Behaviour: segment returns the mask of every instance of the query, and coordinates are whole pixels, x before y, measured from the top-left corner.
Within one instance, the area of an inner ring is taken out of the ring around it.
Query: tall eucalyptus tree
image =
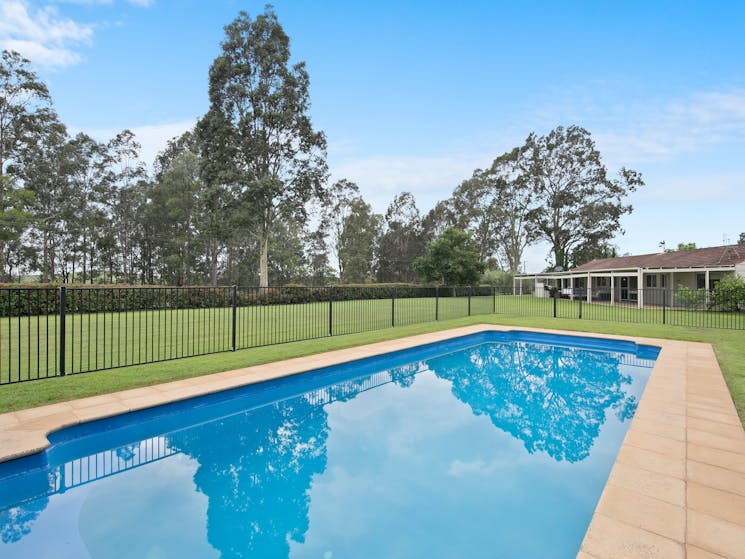
[[[387,210],[384,219],[384,230],[378,239],[377,272],[377,280],[383,282],[414,282],[418,280],[418,274],[413,265],[415,259],[425,253],[425,241],[421,216],[415,202],[414,196],[408,192],[402,192],[394,197]]]
[[[41,82],[36,74],[30,67],[30,61],[13,51],[3,50],[0,56],[0,175],[6,174],[8,163],[13,160],[22,144],[31,140],[39,130],[40,124],[47,119],[52,112],[50,95],[45,84]]]
[[[533,198],[533,208],[530,218],[540,238],[550,243],[554,266],[569,267],[571,252],[584,245],[596,246],[608,241],[618,232],[622,232],[620,218],[632,211],[632,205],[624,203],[625,197],[644,183],[639,172],[622,167],[617,176],[611,179],[589,132],[579,126],[559,127],[549,132],[546,136],[529,135],[522,149],[529,161],[527,179]]]
[[[526,174],[530,163],[525,156],[525,147],[513,149],[496,158],[489,169],[476,170],[471,178],[465,181],[456,189],[450,202],[458,226],[472,233],[479,248],[481,259],[485,262],[490,258],[496,258],[502,268],[513,273],[519,272],[523,251],[536,237],[535,227],[530,218],[533,207],[534,195],[528,183]]]
[[[309,77],[303,62],[290,64],[289,39],[270,6],[254,20],[244,11],[226,28],[221,54],[214,60],[209,73],[210,109],[198,125],[198,133],[204,145],[204,177],[210,186],[226,185],[232,190],[233,208],[240,216],[240,225],[258,237],[260,250],[259,284],[266,287],[269,278],[268,255],[272,225],[280,215],[290,215],[299,221],[305,221],[305,207],[308,201],[322,193],[327,175],[325,157],[326,141],[324,133],[314,130],[309,115]]]
[[[23,151],[28,152],[39,139],[45,123],[56,119],[51,106],[51,99],[47,88],[30,67],[30,61],[13,51],[3,50],[0,56],[0,280],[10,280],[11,268],[20,266],[21,253],[27,256],[31,253],[21,243],[21,238],[32,222],[33,212],[33,194],[22,179],[19,159]]]

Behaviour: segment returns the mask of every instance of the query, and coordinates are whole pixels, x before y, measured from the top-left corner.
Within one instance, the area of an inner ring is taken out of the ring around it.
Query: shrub
[[[232,307],[233,302],[233,287],[223,287],[82,286],[77,285],[66,285],[66,307],[67,314],[103,312],[132,312],[154,310],[173,310]],[[394,295],[398,299],[426,297],[448,297],[491,294],[491,287],[436,287],[407,284],[380,284],[376,285],[340,285],[332,287],[306,287],[297,285],[277,287],[236,287],[236,305],[241,307],[328,302],[330,298],[336,301],[391,299]],[[52,284],[38,285],[31,287],[27,285],[0,285],[0,317],[17,316],[35,316],[60,314],[60,286]]]
[[[497,287],[503,289],[513,289],[513,280],[514,276],[509,272],[500,270],[490,269],[483,274],[481,278],[481,284]]]
[[[745,311],[745,280],[739,276],[735,275],[730,275],[722,279],[717,285],[716,289],[712,291],[711,298],[711,304],[718,310],[733,312]]]
[[[693,290],[681,285],[675,293],[675,305],[690,310],[701,310],[707,308],[707,291],[704,289],[699,289]]]

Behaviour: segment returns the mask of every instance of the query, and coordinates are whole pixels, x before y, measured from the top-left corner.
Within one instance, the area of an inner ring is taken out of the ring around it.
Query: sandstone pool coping
[[[72,425],[345,362],[479,332],[518,330],[565,335],[628,340],[662,348],[582,543],[577,559],[687,559],[745,558],[745,434],[710,344],[680,341],[494,325],[477,325],[381,342],[235,370],[18,411],[0,415],[0,462],[38,452],[48,447],[47,434]]]

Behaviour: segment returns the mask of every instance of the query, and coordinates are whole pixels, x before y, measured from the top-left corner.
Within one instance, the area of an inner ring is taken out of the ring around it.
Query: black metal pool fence
[[[745,295],[704,290],[650,288],[612,294],[603,289],[539,293],[483,286],[464,287],[370,286],[317,287],[8,287],[0,288],[0,385],[250,348],[485,314],[500,314],[523,317],[568,318],[709,328],[745,329]]]

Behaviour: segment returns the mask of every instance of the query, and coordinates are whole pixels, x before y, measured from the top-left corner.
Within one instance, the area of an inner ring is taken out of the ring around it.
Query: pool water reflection
[[[653,364],[653,357],[617,350],[570,347],[550,336],[526,341],[492,341],[478,336],[333,369],[208,398],[199,405],[176,405],[160,414],[142,415],[134,426],[129,416],[59,433],[46,455],[46,463],[24,470],[0,469],[0,553],[1,557],[152,557],[294,558],[575,557],[579,546]]]

